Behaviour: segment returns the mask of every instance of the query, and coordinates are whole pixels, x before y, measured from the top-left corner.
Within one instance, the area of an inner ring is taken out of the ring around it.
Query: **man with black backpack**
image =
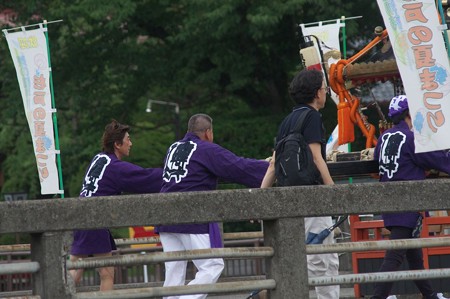
[[[318,110],[324,108],[328,89],[326,85],[322,72],[314,70],[302,70],[294,78],[289,87],[289,94],[296,105],[291,113],[284,119],[279,128],[276,148],[269,167],[260,188],[271,188],[276,178],[278,186],[316,185],[323,184],[329,185],[334,184],[328,169],[325,159],[326,137],[321,115]],[[310,277],[338,275],[339,261],[337,253],[330,254],[308,255],[308,272]],[[333,225],[331,217],[315,217],[305,218],[305,235],[311,234],[318,234]],[[334,286],[324,286],[316,287],[317,299],[334,299],[339,298],[339,285]],[[333,233],[323,240],[323,244],[334,243]]]

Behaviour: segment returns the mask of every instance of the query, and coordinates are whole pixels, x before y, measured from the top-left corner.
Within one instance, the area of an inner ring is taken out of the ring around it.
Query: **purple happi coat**
[[[80,194],[80,197],[87,197],[102,196],[119,195],[123,192],[132,193],[154,193],[160,191],[162,180],[162,168],[144,168],[125,161],[120,160],[113,154],[99,153],[94,157],[89,166],[85,176]],[[74,232],[74,241],[71,248],[71,254],[76,255],[86,255],[106,253],[116,249],[114,241],[108,229],[100,229],[96,230],[80,230]]]
[[[218,179],[220,178],[226,181],[241,184],[253,188],[259,188],[269,165],[267,161],[239,157],[228,150],[212,142],[202,141],[199,137],[192,133],[187,133],[183,139],[171,145],[168,151],[163,172],[163,180],[161,192],[209,191],[217,188]],[[222,247],[219,229],[217,223],[204,223],[198,224],[162,225],[156,227],[155,231],[160,232],[185,233],[188,234],[203,234],[210,233],[211,248]]]
[[[414,135],[405,121],[401,121],[399,124],[390,129],[385,131],[379,138],[374,154],[374,158],[379,161],[380,182],[393,181],[416,180],[422,180],[426,178],[425,170],[434,169],[450,174],[450,154],[446,151],[437,151],[422,153],[415,153]],[[386,227],[393,226],[399,226],[411,228],[415,227],[419,216],[419,212],[406,212],[400,213],[383,214],[382,216]]]

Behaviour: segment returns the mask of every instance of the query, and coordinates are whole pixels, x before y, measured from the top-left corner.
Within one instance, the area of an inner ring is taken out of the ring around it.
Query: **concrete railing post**
[[[36,233],[31,235],[31,260],[39,263],[40,269],[33,277],[33,295],[38,295],[42,298],[50,298],[67,299],[71,298],[70,292],[66,282],[65,263],[64,259],[66,258],[65,251],[66,240],[67,234],[61,233]]]
[[[266,260],[267,278],[276,280],[276,289],[269,291],[269,299],[300,298],[309,298],[308,274],[307,269],[306,250],[304,226],[304,218],[282,218],[277,220],[264,220],[264,240],[265,246],[269,246],[274,248],[274,256]]]

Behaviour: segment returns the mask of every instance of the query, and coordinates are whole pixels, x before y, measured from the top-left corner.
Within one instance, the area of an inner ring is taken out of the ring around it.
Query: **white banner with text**
[[[56,162],[55,142],[52,115],[53,112],[50,85],[50,73],[48,57],[47,42],[44,29],[41,24],[40,28],[32,30],[23,30],[18,32],[8,33],[5,29],[4,32],[14,64],[16,71],[25,112],[32,138],[34,151],[41,187],[41,194],[56,194],[60,193],[58,172]]]
[[[408,100],[409,108],[413,123],[415,140],[415,152],[426,152],[450,148],[450,84],[449,75],[450,65],[442,33],[443,29],[439,22],[438,13],[434,0],[409,1],[405,0],[377,0],[380,9],[389,35]]]

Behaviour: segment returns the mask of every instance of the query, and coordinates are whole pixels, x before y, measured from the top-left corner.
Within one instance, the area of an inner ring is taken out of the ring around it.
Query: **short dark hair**
[[[307,70],[305,69],[296,74],[289,87],[289,93],[292,100],[297,104],[308,104],[312,102],[316,96],[317,92],[322,86],[324,78],[322,72],[315,70]]]
[[[122,144],[123,140],[127,131],[128,133],[130,129],[131,128],[127,125],[121,124],[117,121],[114,118],[109,124],[105,126],[105,129],[102,138],[102,151],[106,153],[114,153],[114,147],[115,143]]]
[[[400,114],[396,115],[392,117],[391,118],[392,121],[394,125],[396,125],[398,124],[408,116],[409,116],[409,109],[408,109],[404,111]]]
[[[209,115],[205,114],[196,114],[192,116],[191,116],[188,122],[188,132],[196,133],[197,132],[202,132],[208,129],[212,129],[212,119]]]

